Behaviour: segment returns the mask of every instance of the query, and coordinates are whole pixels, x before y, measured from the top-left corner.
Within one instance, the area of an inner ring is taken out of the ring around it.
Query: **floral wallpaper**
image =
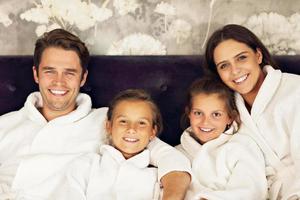
[[[225,24],[232,23],[244,25],[256,33],[273,54],[282,55],[291,55],[300,54],[300,4],[298,0],[184,0],[67,0],[0,0],[0,55],[32,55],[35,40],[45,32],[57,28],[64,28],[79,36],[88,46],[92,54],[99,55],[175,55],[202,54],[208,37],[216,29]]]

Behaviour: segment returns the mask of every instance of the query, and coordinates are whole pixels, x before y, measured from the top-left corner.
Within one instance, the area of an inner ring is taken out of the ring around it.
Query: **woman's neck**
[[[265,75],[263,71],[261,69],[261,73],[254,87],[250,92],[246,94],[242,94],[243,99],[245,100],[246,106],[249,112],[250,112],[257,95],[262,85],[266,75]]]

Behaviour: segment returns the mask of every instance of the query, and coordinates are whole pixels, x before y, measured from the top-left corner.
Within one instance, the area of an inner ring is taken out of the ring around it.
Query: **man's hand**
[[[188,188],[191,181],[191,177],[189,173],[185,172],[175,171],[168,173],[161,178],[161,182],[163,187],[163,200],[183,200],[187,191]]]

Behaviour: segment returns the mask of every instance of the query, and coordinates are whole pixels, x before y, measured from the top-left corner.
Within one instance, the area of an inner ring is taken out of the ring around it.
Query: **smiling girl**
[[[142,90],[130,89],[119,93],[111,102],[107,114],[106,130],[109,136],[109,145],[102,145],[100,149],[101,158],[100,162],[97,166],[91,173],[89,183],[87,189],[87,199],[124,199],[139,200],[160,199],[160,187],[157,179],[157,168],[150,167],[150,151],[146,148],[149,143],[162,129],[162,120],[160,112],[158,108],[148,93]]]
[[[233,92],[228,88],[221,81],[217,81],[213,78],[208,77],[195,81],[191,86],[188,94],[187,103],[183,117],[183,122],[187,122],[188,126],[181,136],[181,143],[177,148],[183,152],[192,162],[193,181],[185,199],[220,199],[224,200],[228,199],[247,199],[251,200],[256,199],[266,199],[267,189],[267,184],[265,176],[264,161],[263,155],[254,141],[247,136],[239,134],[239,116],[235,106]]]

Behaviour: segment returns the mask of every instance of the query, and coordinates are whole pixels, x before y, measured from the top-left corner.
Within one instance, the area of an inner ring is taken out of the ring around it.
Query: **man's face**
[[[45,49],[41,57],[40,65],[37,69],[34,65],[33,71],[35,82],[39,84],[39,89],[41,93],[43,101],[43,106],[41,111],[44,116],[48,121],[60,116],[65,115],[73,111],[76,107],[76,99],[79,92],[81,86],[83,86],[86,80],[87,75],[87,71],[82,75],[83,71],[80,62],[80,60],[76,52],[71,50],[65,50],[61,48],[54,47],[50,47]]]

